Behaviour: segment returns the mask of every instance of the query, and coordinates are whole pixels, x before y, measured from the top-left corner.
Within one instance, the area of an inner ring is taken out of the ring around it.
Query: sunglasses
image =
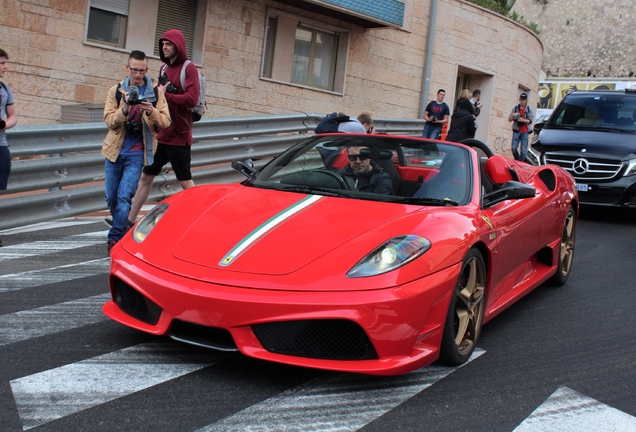
[[[360,159],[360,161],[364,161],[370,158],[367,157],[369,156],[363,156],[359,154],[355,154],[357,155],[348,155],[348,157],[349,161],[354,162],[358,159]]]

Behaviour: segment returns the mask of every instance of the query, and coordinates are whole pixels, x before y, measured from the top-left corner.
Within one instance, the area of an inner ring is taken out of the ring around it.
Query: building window
[[[127,20],[129,5],[129,0],[91,0],[90,4],[87,33],[87,40],[110,45],[121,48],[125,48]]]
[[[268,17],[266,33],[265,40],[265,50],[264,55],[263,68],[262,73],[263,77],[272,78],[272,67],[274,52],[276,34],[277,22],[277,17]]]
[[[168,30],[175,28],[180,30],[184,36],[186,44],[186,53],[189,59],[197,64],[202,64],[204,55],[206,19],[208,15],[208,1],[198,0],[89,0],[86,25],[86,43],[119,50],[129,51],[134,49],[144,51],[147,55],[159,57],[158,39]]]
[[[181,31],[185,39],[188,58],[191,59],[192,55],[196,26],[196,18],[198,7],[198,0],[183,0],[181,1],[159,0],[156,31],[155,35],[154,54],[160,56],[158,42],[162,35],[168,30],[176,28]]]
[[[274,81],[340,93],[344,93],[344,88],[349,41],[349,31],[306,18],[301,18],[286,12],[270,9],[268,13],[263,53],[262,71],[261,78],[270,79]]]
[[[317,30],[299,26],[296,30],[295,44],[294,49],[294,58],[292,68],[292,82],[301,83],[313,86],[329,89],[333,89],[333,77],[335,69],[336,52],[338,36]]]

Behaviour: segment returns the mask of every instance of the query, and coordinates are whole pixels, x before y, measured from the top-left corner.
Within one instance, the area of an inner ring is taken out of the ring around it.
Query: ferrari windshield
[[[431,205],[463,205],[471,198],[470,151],[462,146],[405,137],[381,135],[330,134],[312,137],[294,146],[269,163],[246,184],[258,187],[287,191],[412,204]]]
[[[636,133],[636,93],[616,92],[590,92],[572,93],[565,98],[554,112],[545,128],[552,129],[577,129],[615,132],[624,133]]]

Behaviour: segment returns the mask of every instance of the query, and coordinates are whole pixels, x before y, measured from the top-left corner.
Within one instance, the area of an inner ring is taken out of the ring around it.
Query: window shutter
[[[167,30],[174,29],[180,30],[184,36],[186,45],[187,57],[192,59],[192,50],[195,32],[196,15],[198,3],[198,0],[183,0],[178,2],[166,0],[159,0],[156,35],[155,36],[155,43],[154,54],[160,56],[158,42],[161,37]]]
[[[129,0],[91,0],[90,5],[91,7],[115,13],[124,16],[128,16],[129,4]]]

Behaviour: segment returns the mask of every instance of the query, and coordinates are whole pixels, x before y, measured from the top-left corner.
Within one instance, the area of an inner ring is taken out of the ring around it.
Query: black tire
[[[486,273],[483,256],[478,249],[471,249],[463,260],[462,267],[450,304],[443,332],[439,362],[451,366],[457,366],[466,362],[472,354],[476,346],[482,326],[485,309],[486,279]]]
[[[557,270],[555,274],[547,281],[549,285],[557,286],[561,286],[565,284],[569,276],[571,271],[575,246],[576,215],[572,206],[570,205],[564,221],[564,224],[561,238],[560,247]]]

